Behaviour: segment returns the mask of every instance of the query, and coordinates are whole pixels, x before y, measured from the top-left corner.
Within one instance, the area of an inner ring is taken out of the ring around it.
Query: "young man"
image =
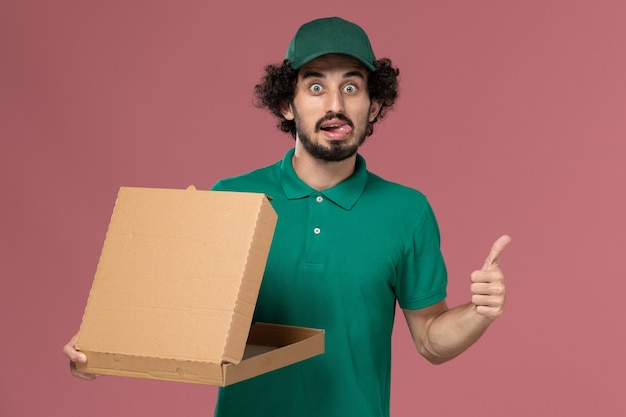
[[[296,145],[278,163],[238,177],[221,180],[214,186],[215,190],[262,192],[272,197],[272,204],[278,214],[278,221],[255,313],[255,320],[326,329],[326,354],[220,389],[216,416],[344,416],[375,417],[389,415],[391,340],[396,301],[402,307],[418,352],[432,363],[442,363],[457,356],[475,342],[502,312],[504,303],[504,277],[498,266],[499,256],[510,239],[506,235],[496,241],[482,269],[471,274],[472,302],[449,310],[445,304],[447,277],[435,218],[427,199],[418,191],[384,180],[366,170],[365,161],[356,151],[373,129],[373,124],[391,108],[397,96],[397,71],[388,59],[376,60],[365,32],[353,23],[335,17],[315,20],[302,26],[293,38],[282,65],[266,66],[266,75],[256,89],[258,103],[278,116],[280,129],[293,135]],[[74,347],[75,337],[63,349],[72,362],[86,360]],[[81,375],[72,370],[76,376],[92,380],[94,375]]]

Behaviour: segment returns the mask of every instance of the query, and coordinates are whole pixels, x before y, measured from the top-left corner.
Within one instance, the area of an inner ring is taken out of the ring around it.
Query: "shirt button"
[[[320,228],[317,227],[313,229],[313,232],[317,235],[319,235],[321,231]]]
[[[321,196],[317,196],[316,199],[317,202],[320,203],[325,199]]]

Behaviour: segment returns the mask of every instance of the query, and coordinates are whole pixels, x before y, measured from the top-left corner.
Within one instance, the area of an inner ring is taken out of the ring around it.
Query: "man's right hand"
[[[90,382],[101,375],[96,374],[92,374],[84,373],[77,371],[76,366],[76,362],[83,363],[87,363],[87,358],[85,354],[76,350],[76,343],[78,336],[77,332],[63,348],[63,352],[70,361],[70,368],[72,375],[76,377]]]

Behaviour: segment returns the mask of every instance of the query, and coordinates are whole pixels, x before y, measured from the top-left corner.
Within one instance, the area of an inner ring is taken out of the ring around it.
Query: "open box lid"
[[[267,198],[264,194],[215,191],[199,191],[192,187],[186,190],[122,187],[119,192],[83,318],[76,349],[107,354],[218,363],[239,363],[242,359],[277,218]]]

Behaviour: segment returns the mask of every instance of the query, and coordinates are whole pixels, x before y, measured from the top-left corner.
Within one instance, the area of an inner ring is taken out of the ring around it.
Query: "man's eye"
[[[353,93],[357,91],[357,87],[355,85],[349,84],[344,87],[344,91],[348,93]]]
[[[319,84],[314,84],[310,86],[310,90],[314,93],[319,93],[323,91],[323,89],[321,85]]]

